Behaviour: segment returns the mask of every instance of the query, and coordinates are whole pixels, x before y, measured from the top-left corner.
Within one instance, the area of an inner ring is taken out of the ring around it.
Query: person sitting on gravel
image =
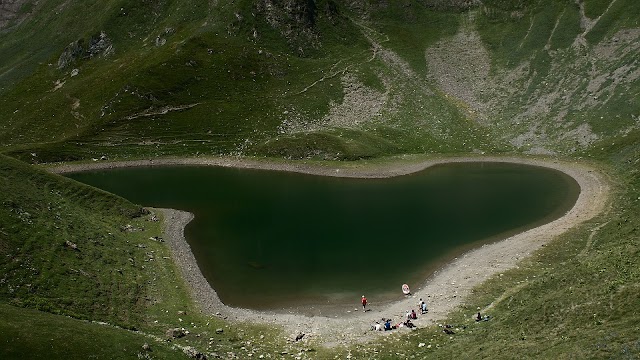
[[[384,328],[383,327],[380,323],[376,321],[374,325],[372,325],[372,330],[376,331],[380,331]]]
[[[410,319],[417,319],[417,315],[414,309],[411,310]]]
[[[424,314],[428,312],[427,307],[427,306],[426,302],[422,301],[421,307],[421,311],[423,315]]]
[[[412,328],[416,327],[415,324],[412,323],[411,320],[408,320],[404,323],[404,327],[405,326],[411,329]]]
[[[392,330],[391,321],[392,320],[388,319],[385,321],[384,328],[385,331],[389,330]]]

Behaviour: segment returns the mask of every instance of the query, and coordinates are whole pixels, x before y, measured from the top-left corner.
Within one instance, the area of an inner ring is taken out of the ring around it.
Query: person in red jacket
[[[367,300],[365,296],[363,295],[362,294],[361,303],[362,303],[363,311],[367,311],[365,309],[367,304]]]

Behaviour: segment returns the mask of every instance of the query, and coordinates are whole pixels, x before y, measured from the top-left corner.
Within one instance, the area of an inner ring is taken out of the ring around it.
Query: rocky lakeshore
[[[609,188],[606,178],[594,169],[582,163],[526,158],[472,157],[434,159],[424,161],[366,165],[362,166],[351,164],[333,167],[334,164],[323,166],[301,163],[272,163],[253,160],[220,158],[206,159],[191,158],[185,159],[146,160],[114,163],[102,162],[75,165],[67,164],[49,169],[58,173],[121,167],[142,166],[191,165],[228,166],[298,172],[328,176],[373,178],[399,176],[422,170],[430,166],[443,163],[480,161],[487,162],[510,162],[551,168],[564,172],[576,180],[580,187],[580,195],[574,207],[563,216],[551,222],[515,235],[501,241],[472,250],[458,257],[435,273],[410,296],[400,301],[386,305],[371,304],[371,310],[366,312],[358,311],[359,299],[354,299],[354,305],[344,309],[344,316],[329,317],[259,311],[229,307],[223,304],[200,271],[189,246],[184,237],[184,228],[194,216],[187,212],[169,209],[162,209],[165,221],[165,238],[172,250],[173,258],[190,288],[194,299],[205,313],[224,318],[232,322],[246,322],[270,324],[283,327],[285,333],[294,336],[303,333],[327,346],[363,341],[389,332],[370,332],[371,323],[385,317],[398,321],[403,318],[407,309],[415,308],[419,298],[426,299],[430,311],[413,322],[419,327],[430,325],[446,318],[447,314],[463,303],[473,288],[491,277],[517,266],[518,262],[569,229],[591,219],[606,208]]]

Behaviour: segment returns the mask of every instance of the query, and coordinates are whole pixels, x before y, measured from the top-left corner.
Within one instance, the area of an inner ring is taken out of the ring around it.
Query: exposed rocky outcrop
[[[318,9],[314,0],[287,0],[283,1],[265,0],[258,0],[255,5],[256,11],[264,16],[264,18],[270,26],[279,31],[287,40],[292,47],[297,48],[299,55],[304,55],[304,51],[305,45],[312,47],[318,47],[318,34],[315,30],[316,21],[318,16]],[[242,21],[241,15],[236,14],[237,20]],[[260,35],[254,32],[255,37]]]
[[[434,9],[443,10],[464,11],[480,5],[483,1],[479,0],[422,0],[418,2],[411,0],[378,0],[374,1],[366,0],[349,0],[343,2],[350,10],[358,14],[364,19],[370,18],[374,14],[379,11],[393,7],[402,8],[406,10],[404,14],[405,18],[415,20],[416,14],[412,10],[416,4]]]
[[[100,32],[100,34],[91,37],[86,44],[84,39],[80,39],[73,42],[68,45],[60,56],[57,65],[60,70],[81,59],[88,59],[100,56],[107,56],[113,53],[114,49],[112,41],[105,32]]]
[[[456,9],[465,10],[470,8],[481,4],[481,0],[426,0],[427,7],[428,6],[440,9]]]

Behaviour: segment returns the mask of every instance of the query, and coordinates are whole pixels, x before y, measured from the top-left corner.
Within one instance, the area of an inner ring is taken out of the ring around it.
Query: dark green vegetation
[[[422,44],[419,51],[409,49],[413,41],[397,31],[399,52],[408,54],[419,72],[392,53],[374,57],[370,42],[395,43],[387,35],[369,28],[359,12],[349,11],[349,5],[320,1],[312,11],[300,0],[300,9],[267,5],[268,1],[242,1],[237,5],[221,5],[211,8],[204,2],[182,6],[175,1],[144,1],[132,9],[128,2],[110,1],[99,10],[84,3],[65,6],[63,13],[74,19],[79,12],[100,13],[87,24],[73,24],[63,37],[48,39],[39,52],[49,51],[48,57],[36,65],[36,57],[19,64],[4,61],[0,79],[2,91],[0,141],[8,151],[24,159],[39,161],[86,159],[106,155],[112,158],[171,155],[265,155],[296,158],[356,159],[395,153],[418,152],[463,152],[494,149],[485,131],[466,119],[455,106],[424,82],[424,47],[445,35],[455,33],[459,20],[454,13],[438,13],[422,7],[411,11],[411,18],[437,19],[404,30]],[[39,24],[37,33],[25,25],[9,34],[0,52],[16,60],[46,34],[57,33],[59,24],[46,22],[47,12],[37,12],[30,24]],[[365,119],[347,115],[334,117],[342,126],[335,126],[324,116],[349,96],[369,108]],[[394,4],[383,26],[393,30],[405,23]],[[430,120],[446,123],[446,130],[439,124],[416,126],[428,112]],[[28,66],[33,67],[32,75],[15,80]],[[345,82],[358,88],[351,94],[343,92]]]
[[[200,268],[225,304],[239,308],[274,309],[311,307],[302,313],[329,315],[342,314],[363,292],[379,303],[401,299],[400,286],[405,282],[416,288],[445,262],[471,248],[547,222],[566,213],[575,203],[580,189],[573,179],[558,171],[524,165],[488,163],[458,163],[438,166],[418,173],[389,179],[350,179],[268,171],[203,167],[134,168],[70,174],[71,178],[148,206],[180,209],[194,213],[195,218],[186,231]],[[424,253],[412,255],[413,249],[423,249]]]
[[[78,185],[66,179],[53,179],[46,173],[39,171],[35,172],[20,162],[2,158],[2,237],[4,286],[1,293],[4,300],[16,306],[24,306],[86,319],[98,318],[120,325],[140,323],[139,313],[143,305],[140,284],[146,281],[141,275],[127,270],[134,264],[144,260],[144,250],[135,251],[134,244],[126,244],[141,237],[126,236],[119,230],[142,215],[141,209],[122,199]],[[99,304],[94,301],[102,296],[105,300]]]
[[[176,312],[189,306],[183,321],[203,325],[207,321],[193,311],[181,284],[177,290],[169,261],[153,272],[145,261],[146,251],[166,252],[165,246],[147,240],[161,230],[129,202],[30,168],[25,163],[108,157],[114,159],[176,155],[248,155],[294,158],[353,160],[405,153],[434,154],[503,153],[545,154],[591,161],[610,175],[615,188],[609,212],[566,234],[520,267],[483,286],[460,314],[453,314],[451,321],[463,325],[475,308],[497,302],[490,310],[496,321],[473,325],[446,338],[436,329],[421,330],[407,337],[351,348],[371,356],[375,347],[381,357],[418,356],[429,351],[440,357],[562,357],[638,358],[638,265],[638,229],[640,225],[640,88],[638,64],[640,3],[634,0],[525,0],[445,1],[280,0],[204,1],[164,0],[127,1],[21,0],[0,33],[0,151],[24,162],[1,157],[0,252],[0,295],[12,318],[23,307],[105,322],[160,335],[169,327],[179,327]],[[247,328],[247,335],[225,333],[215,345],[235,352],[244,337],[258,336],[262,330]],[[205,351],[207,337],[183,339]],[[121,232],[120,226],[146,227],[144,232]],[[66,240],[78,245],[79,252],[64,246]],[[2,344],[13,336],[1,331]],[[273,351],[281,344],[263,341]],[[433,338],[433,347],[417,347]],[[152,306],[145,298],[164,300]],[[156,276],[156,287],[146,283]]]
[[[195,346],[200,350],[220,353],[233,352],[255,337],[268,336],[273,330],[255,327],[246,335],[243,330],[229,329],[222,320],[200,315],[190,299],[164,243],[150,238],[161,235],[161,219],[155,220],[153,214],[121,198],[62,177],[52,175],[0,154],[0,181],[3,190],[0,194],[0,282],[0,312],[3,320],[0,326],[0,353],[3,359],[17,358],[19,354],[45,358],[88,358],[87,353],[102,358],[135,358],[143,352],[142,345],[148,343],[153,351],[144,356],[155,358],[180,357],[185,346]],[[167,329],[186,327],[193,334],[164,345]],[[286,348],[275,340],[263,347],[265,353]],[[39,314],[26,308],[59,315]],[[107,323],[103,325],[90,324],[83,320]],[[224,328],[224,334],[215,334],[216,328]]]
[[[29,309],[21,309],[1,304],[0,311],[3,320],[0,324],[0,329],[3,334],[11,334],[2,337],[0,345],[2,349],[1,353],[5,359],[23,358],[38,359],[137,359],[153,354],[154,359],[169,359],[190,358],[170,348],[170,344],[157,343],[150,339],[145,340],[138,336],[121,329],[114,328],[94,323],[84,322]],[[150,346],[150,351],[144,351],[141,346],[146,343]]]

